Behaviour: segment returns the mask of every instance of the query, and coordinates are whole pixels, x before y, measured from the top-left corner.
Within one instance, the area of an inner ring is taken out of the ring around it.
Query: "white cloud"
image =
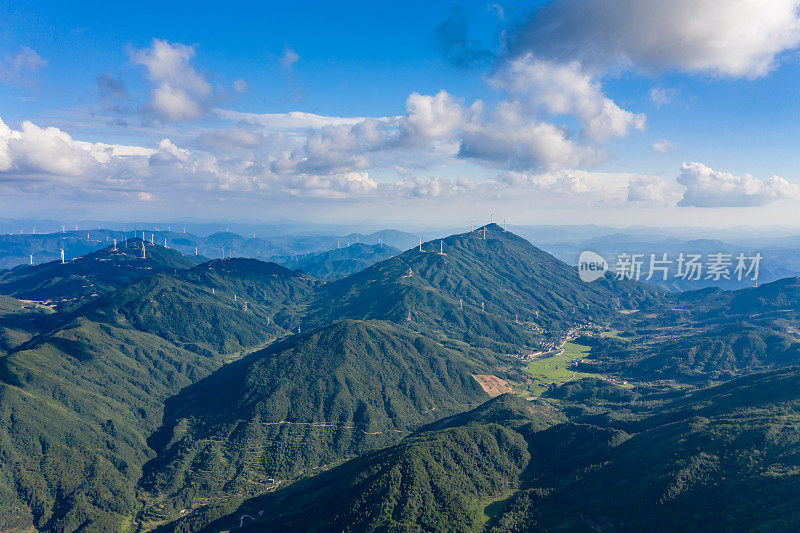
[[[299,60],[299,56],[291,47],[287,47],[284,52],[279,61],[283,67],[288,69],[295,63]]]
[[[660,88],[653,88],[650,92],[650,98],[653,103],[658,107],[669,104],[675,99],[677,92],[676,90],[667,88],[668,89]]]
[[[12,130],[0,120],[0,172],[29,177],[35,179],[40,175],[62,176],[77,176],[90,170],[98,163],[89,152],[73,141],[70,135],[56,128],[41,128],[30,122],[23,122],[21,130]]]
[[[603,155],[592,148],[572,142],[566,130],[551,124],[530,119],[517,103],[501,102],[493,111],[489,120],[464,132],[459,153],[461,157],[476,160],[482,163],[509,169],[534,169],[539,168],[547,170],[591,165],[599,161]]]
[[[510,171],[499,174],[499,179],[502,184],[508,187],[508,193],[513,195],[523,194],[525,190],[530,190],[561,198],[580,197],[593,203],[599,202],[618,201],[622,198],[627,175],[590,172],[578,170],[561,170],[557,171],[533,174]]]
[[[326,116],[297,111],[286,113],[267,114],[249,113],[220,109],[216,109],[215,114],[220,118],[228,120],[244,122],[248,124],[259,125],[270,131],[283,130],[303,130],[311,128],[318,129],[326,126],[355,125],[369,119],[384,122],[396,122],[403,117],[346,117]]]
[[[635,0],[555,0],[536,12],[527,23],[512,36],[510,47],[518,53],[532,51],[539,56],[565,61],[578,60],[599,69],[631,68],[645,72],[671,70],[698,72],[737,77],[756,77],[764,75],[772,69],[780,53],[796,48],[800,42],[800,0],[734,0],[720,1],[698,0],[647,1]]]
[[[757,179],[748,174],[738,176],[728,173],[714,170],[703,164],[695,162],[682,164],[677,181],[687,189],[678,205],[683,206],[706,207],[736,207],[765,205],[779,200],[796,199],[800,198],[800,187],[778,176],[774,176],[763,180]]]
[[[677,147],[668,140],[661,140],[655,141],[652,145],[652,150],[656,153],[665,154],[677,150]]]
[[[627,201],[632,202],[636,202],[657,204],[674,203],[679,196],[674,185],[669,183],[659,176],[632,176],[629,180],[628,187]]]
[[[455,131],[460,129],[472,121],[474,116],[480,112],[481,106],[478,101],[470,109],[466,109],[445,91],[440,91],[437,95],[431,96],[412,93],[406,100],[406,113],[402,127],[411,139],[423,141],[427,140],[447,138],[453,135]]]
[[[150,107],[155,114],[164,120],[177,121],[194,120],[201,117],[209,107],[212,90],[211,85],[189,64],[195,53],[193,47],[177,43],[172,44],[164,40],[154,39],[149,49],[131,51],[130,56],[133,63],[143,65],[147,70],[147,75],[153,86],[151,94]]]
[[[491,83],[496,87],[504,90],[514,99],[525,103],[534,112],[540,108],[552,115],[573,115],[580,121],[584,134],[595,141],[605,142],[614,137],[625,137],[631,128],[643,131],[646,119],[643,114],[635,114],[622,109],[603,94],[599,83],[586,73],[577,61],[560,64],[555,62],[538,59],[530,53],[507,62],[492,79]]]
[[[19,83],[25,85],[32,83],[34,77],[40,69],[47,65],[47,61],[42,58],[38,53],[29,47],[23,46],[15,55],[6,55],[4,63],[0,67],[0,80],[6,83]]]

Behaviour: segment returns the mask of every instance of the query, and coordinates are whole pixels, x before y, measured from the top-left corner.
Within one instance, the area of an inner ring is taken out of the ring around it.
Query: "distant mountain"
[[[489,398],[472,375],[482,370],[458,353],[384,322],[343,321],[300,335],[296,335],[228,365],[168,401],[161,430],[150,441],[159,456],[149,464],[142,486],[149,492],[170,495],[171,507],[179,510],[194,503],[196,499],[230,497],[237,494],[257,494],[270,485],[270,479],[287,480],[362,453],[396,443],[420,425],[469,408]]]
[[[740,278],[735,272],[738,254],[750,257],[760,254],[762,258],[759,264],[758,281],[762,284],[800,274],[800,254],[794,241],[761,239],[728,242],[716,239],[681,239],[655,234],[623,233],[618,232],[577,242],[562,241],[541,243],[542,248],[570,264],[577,264],[580,253],[587,249],[600,254],[606,259],[612,272],[616,272],[619,257],[630,257],[636,255],[641,263],[641,281],[664,290],[675,292],[697,290],[703,288],[715,288],[730,290],[751,287],[755,284],[747,275]],[[699,279],[685,278],[678,275],[678,258],[682,253],[686,258],[690,254],[700,254],[703,271]],[[719,253],[728,254],[729,267],[727,277],[707,277],[709,256]],[[665,253],[670,263],[658,265],[668,267],[667,280],[663,279],[661,271],[655,271],[653,277],[648,280],[651,255],[659,262]]]
[[[356,243],[349,246],[324,252],[301,255],[277,260],[281,265],[294,270],[300,270],[318,279],[337,279],[358,272],[375,263],[399,254],[399,249],[386,245],[371,245]]]
[[[406,249],[417,243],[418,235],[387,229],[368,234],[354,233],[328,234],[310,230],[306,233],[280,234],[242,234],[229,231],[213,232],[205,236],[173,230],[166,225],[158,228],[127,230],[96,229],[47,233],[0,234],[0,270],[29,264],[31,254],[36,265],[60,259],[60,250],[64,248],[67,259],[79,257],[112,245],[115,238],[120,242],[144,237],[147,242],[167,246],[188,255],[200,254],[210,258],[244,257],[268,260],[321,252],[358,243],[372,245],[380,243],[400,249]]]
[[[574,321],[600,320],[615,315],[617,306],[630,309],[649,305],[660,300],[659,293],[635,282],[615,281],[609,277],[590,283],[581,282],[576,270],[494,223],[478,230],[425,243],[421,250],[414,248],[348,277],[324,285],[309,308],[308,320],[317,324],[328,323],[339,318],[378,319],[407,324],[430,333],[442,332],[477,346],[483,345],[514,353],[531,344],[538,335],[537,328],[565,329]]]
[[[158,273],[173,273],[196,266],[204,258],[193,256],[186,256],[177,251],[156,245],[145,244],[145,258],[142,257],[142,240],[132,239],[119,244],[115,251],[111,246],[68,261],[64,264],[59,260],[0,273],[0,294],[10,295],[20,299],[43,301],[61,308],[75,308],[91,299],[139,279]]]
[[[214,260],[172,275],[154,275],[131,284],[98,300],[83,312],[96,320],[128,327],[157,335],[187,349],[208,355],[214,353],[229,353],[264,344],[288,333],[275,317],[279,313],[287,313],[309,298],[317,282],[299,272],[292,271],[273,263],[267,263],[252,259]]]

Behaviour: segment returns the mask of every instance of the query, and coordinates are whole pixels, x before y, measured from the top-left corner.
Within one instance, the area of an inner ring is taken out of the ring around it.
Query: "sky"
[[[702,225],[800,226],[800,97],[800,0],[557,0],[534,2],[226,2],[159,3],[31,2],[0,3],[0,217],[124,220],[210,220],[263,223],[284,219],[322,222],[451,225],[493,218],[519,224]]]

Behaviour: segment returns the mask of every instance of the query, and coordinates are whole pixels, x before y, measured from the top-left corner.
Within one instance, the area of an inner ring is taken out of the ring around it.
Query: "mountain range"
[[[642,530],[645,516],[657,516],[666,529],[686,528],[693,516],[726,529],[738,523],[758,526],[758,512],[770,513],[768,525],[783,529],[794,523],[796,423],[799,295],[796,277],[735,292],[711,289],[671,295],[609,274],[594,283],[580,281],[577,270],[496,224],[420,244],[405,251],[359,244],[293,259],[292,267],[251,258],[210,259],[132,238],[70,260],[17,268],[0,274],[0,487],[0,530],[229,531],[374,531],[397,530],[459,531]],[[526,384],[564,356],[567,340],[584,346],[587,356],[569,361],[566,378],[554,378],[541,396],[532,396]]]

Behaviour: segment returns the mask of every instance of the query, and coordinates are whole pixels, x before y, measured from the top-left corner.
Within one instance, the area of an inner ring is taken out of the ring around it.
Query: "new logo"
[[[608,264],[604,258],[595,252],[589,251],[584,251],[579,255],[578,267],[578,271],[580,279],[585,282],[592,282],[602,277],[608,269]]]

